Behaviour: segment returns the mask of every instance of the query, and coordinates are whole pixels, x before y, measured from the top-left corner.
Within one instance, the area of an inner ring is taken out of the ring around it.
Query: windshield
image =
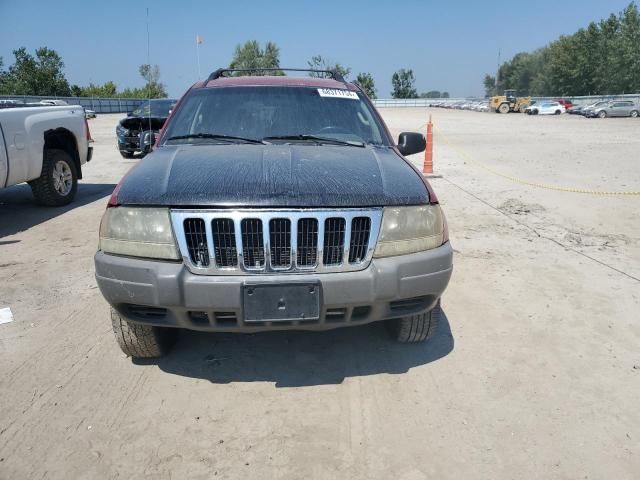
[[[190,93],[182,102],[167,128],[165,143],[218,143],[212,136],[224,136],[273,142],[301,142],[311,145],[321,143],[318,137],[343,141],[382,145],[387,145],[387,140],[371,109],[359,94],[345,90],[324,89],[301,87],[244,86],[201,89]]]
[[[169,112],[176,102],[172,100],[162,100],[158,101],[151,101],[145,102],[137,107],[132,113],[135,116],[143,116],[164,117],[168,117]]]

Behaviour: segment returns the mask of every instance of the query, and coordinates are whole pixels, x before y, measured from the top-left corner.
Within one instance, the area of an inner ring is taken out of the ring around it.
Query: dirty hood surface
[[[118,204],[137,204],[182,207],[361,207],[428,203],[429,199],[427,189],[418,174],[390,148],[368,146],[364,148],[356,147],[317,145],[234,145],[219,145],[162,146],[146,157],[128,173],[121,183],[118,195]]]

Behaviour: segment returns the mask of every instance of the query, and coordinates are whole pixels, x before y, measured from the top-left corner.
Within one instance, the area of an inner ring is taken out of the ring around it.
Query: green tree
[[[392,81],[393,90],[391,94],[393,98],[403,99],[408,98],[418,98],[418,94],[415,88],[415,78],[412,70],[400,69],[393,74]]]
[[[441,98],[441,92],[436,90],[432,90],[430,91],[421,93],[419,98],[427,98],[432,99],[437,98]]]
[[[237,45],[230,65],[230,69],[246,69],[253,70],[247,74],[256,76],[265,75],[285,75],[281,70],[271,71],[265,71],[261,69],[273,68],[280,69],[279,53],[279,49],[275,43],[268,41],[263,50],[256,40],[246,41],[243,45]]]
[[[496,93],[496,79],[495,77],[488,74],[486,74],[483,80],[483,84],[485,91],[485,97],[491,97],[495,95]]]
[[[376,92],[375,83],[373,77],[370,73],[366,72],[364,73],[359,73],[356,78],[356,82],[369,98],[373,99],[377,99]]]
[[[621,73],[622,89],[626,92],[640,92],[640,14],[636,6],[633,2],[625,9],[621,15],[621,19],[620,34],[621,38],[620,43],[620,54],[621,64],[626,67]]]
[[[20,95],[67,96],[71,93],[69,85],[63,73],[64,64],[58,53],[46,47],[36,48],[35,57],[27,52],[26,48],[22,47],[13,51],[15,62],[10,66],[8,71],[2,74],[2,93]]]
[[[585,28],[581,28],[573,34],[560,37],[544,47],[531,52],[521,52],[499,66],[496,85],[498,93],[508,88],[515,88],[523,95],[547,96],[633,93],[640,92],[640,13],[635,2],[631,2],[619,15],[612,14],[598,22],[592,22]],[[483,82],[487,91],[487,81],[491,78],[488,74]]]
[[[4,69],[4,64],[3,59],[4,58],[0,57],[0,94],[4,94],[7,89],[6,85],[7,79],[7,73]]]
[[[139,72],[140,74],[146,82],[145,86],[141,90],[141,97],[146,98],[165,98],[168,96],[164,85],[160,81],[160,70],[158,65],[143,64],[139,68]]]
[[[337,62],[331,62],[319,55],[315,55],[307,63],[310,69],[317,70],[323,70],[334,71],[343,76],[346,80],[352,69],[344,66]],[[328,73],[314,72],[309,72],[309,76],[319,78],[329,78],[332,76]]]

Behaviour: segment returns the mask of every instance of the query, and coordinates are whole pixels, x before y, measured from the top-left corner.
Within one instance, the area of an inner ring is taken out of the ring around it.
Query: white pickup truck
[[[82,179],[82,165],[91,160],[93,144],[83,108],[79,106],[36,106],[32,107],[0,109],[0,189],[21,183],[28,182],[37,201],[44,205],[59,206],[69,204],[75,197],[78,179]]]

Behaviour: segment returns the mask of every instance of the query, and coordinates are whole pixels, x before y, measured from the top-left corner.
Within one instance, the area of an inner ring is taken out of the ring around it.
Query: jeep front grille
[[[252,269],[263,270],[265,263],[264,239],[263,235],[262,220],[255,218],[246,218],[241,221],[242,243],[242,248],[244,259],[244,266],[248,269]]]
[[[311,267],[316,265],[317,259],[318,233],[318,220],[315,218],[302,218],[298,220],[297,245],[297,265],[303,267]]]
[[[203,219],[197,218],[189,218],[184,220],[184,226],[185,238],[190,260],[196,265],[200,267],[209,267],[210,261],[205,230],[205,223]]]
[[[325,219],[324,244],[324,254],[323,261],[325,265],[334,265],[342,263],[345,239],[345,222],[344,218],[336,218],[334,217]]]
[[[371,261],[381,222],[382,208],[361,210],[171,210],[171,217],[173,226],[184,261],[191,272],[199,274],[236,275],[242,273],[289,273],[355,271],[366,268]]]
[[[237,253],[234,224],[233,220],[228,218],[217,218],[212,220],[212,231],[216,265],[223,267],[233,267],[237,266]]]
[[[274,268],[289,268],[292,262],[291,255],[291,221],[287,218],[278,218],[269,220],[271,264]]]
[[[371,221],[369,217],[356,217],[352,219],[351,235],[351,239],[349,253],[349,263],[357,263],[363,261],[366,256],[367,248],[369,242],[369,238],[371,225]]]

